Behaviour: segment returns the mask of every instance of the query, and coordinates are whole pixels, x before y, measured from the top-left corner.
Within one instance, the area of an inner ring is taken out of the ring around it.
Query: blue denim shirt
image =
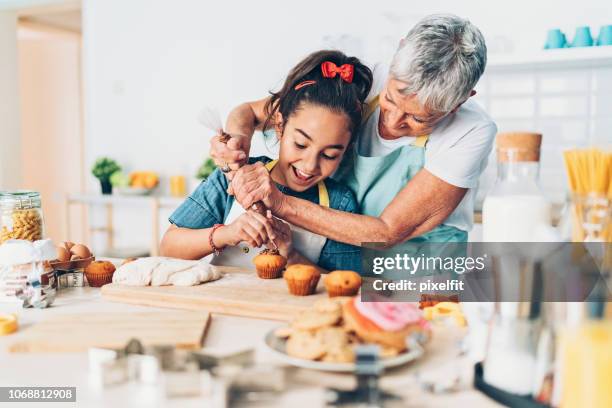
[[[228,180],[220,170],[216,169],[209,177],[200,184],[197,188],[172,214],[169,219],[171,223],[179,227],[195,229],[209,228],[217,224],[223,223],[227,217],[235,198],[227,194]],[[346,270],[361,271],[361,252],[359,247],[354,246],[327,239],[319,257],[318,266],[328,270]],[[358,205],[354,195],[349,188],[329,178],[325,182],[329,196],[330,208],[353,213],[357,213]],[[313,202],[319,205],[319,198],[318,189],[316,185],[303,192],[297,192],[278,184],[276,185],[282,193]],[[267,157],[263,156],[249,159],[249,164],[260,162],[266,163],[272,160]]]

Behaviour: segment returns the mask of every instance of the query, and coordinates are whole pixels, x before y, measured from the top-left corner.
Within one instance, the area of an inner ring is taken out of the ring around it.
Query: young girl
[[[249,158],[249,165],[265,165],[273,181],[283,193],[336,209],[351,212],[357,212],[357,202],[352,192],[347,187],[328,178],[336,171],[362,119],[364,103],[372,84],[372,72],[356,58],[347,56],[338,51],[319,51],[310,55],[292,69],[279,92],[272,93],[266,105],[267,118],[263,129],[273,130],[280,142],[279,159],[274,161],[266,157]],[[276,247],[288,261],[288,265],[295,263],[313,263],[326,270],[345,269],[359,271],[361,262],[359,248],[330,240],[279,220],[268,214],[264,216],[252,210],[245,211],[227,192],[230,183],[218,168],[169,218],[171,225],[163,237],[160,250],[164,256],[192,259],[200,259],[214,252],[213,264],[253,268],[252,259],[259,253],[252,247]]]

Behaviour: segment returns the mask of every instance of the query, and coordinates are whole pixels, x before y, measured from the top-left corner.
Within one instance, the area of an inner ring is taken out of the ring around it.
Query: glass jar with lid
[[[10,239],[22,239],[32,241],[41,240],[44,235],[44,230],[43,213],[41,203],[40,193],[32,191],[18,191],[12,192],[4,191],[0,191],[0,245]]]
[[[544,231],[551,226],[551,206],[539,187],[539,164],[542,135],[537,133],[515,132],[513,133],[500,133],[496,140],[498,167],[498,171],[496,183],[487,195],[483,204],[483,242],[524,242],[537,241]]]

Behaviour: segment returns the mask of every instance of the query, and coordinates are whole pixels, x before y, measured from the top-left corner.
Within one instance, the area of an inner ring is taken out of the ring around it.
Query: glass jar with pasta
[[[4,192],[0,191],[0,245],[10,239],[22,239],[32,241],[43,239],[44,233],[43,213],[42,211],[40,194],[38,192],[28,191]]]

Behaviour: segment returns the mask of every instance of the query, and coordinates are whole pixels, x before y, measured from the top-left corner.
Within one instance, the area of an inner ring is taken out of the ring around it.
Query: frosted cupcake
[[[273,279],[280,278],[287,262],[286,258],[280,254],[278,250],[274,249],[265,249],[253,259],[258,277],[265,279]]]

